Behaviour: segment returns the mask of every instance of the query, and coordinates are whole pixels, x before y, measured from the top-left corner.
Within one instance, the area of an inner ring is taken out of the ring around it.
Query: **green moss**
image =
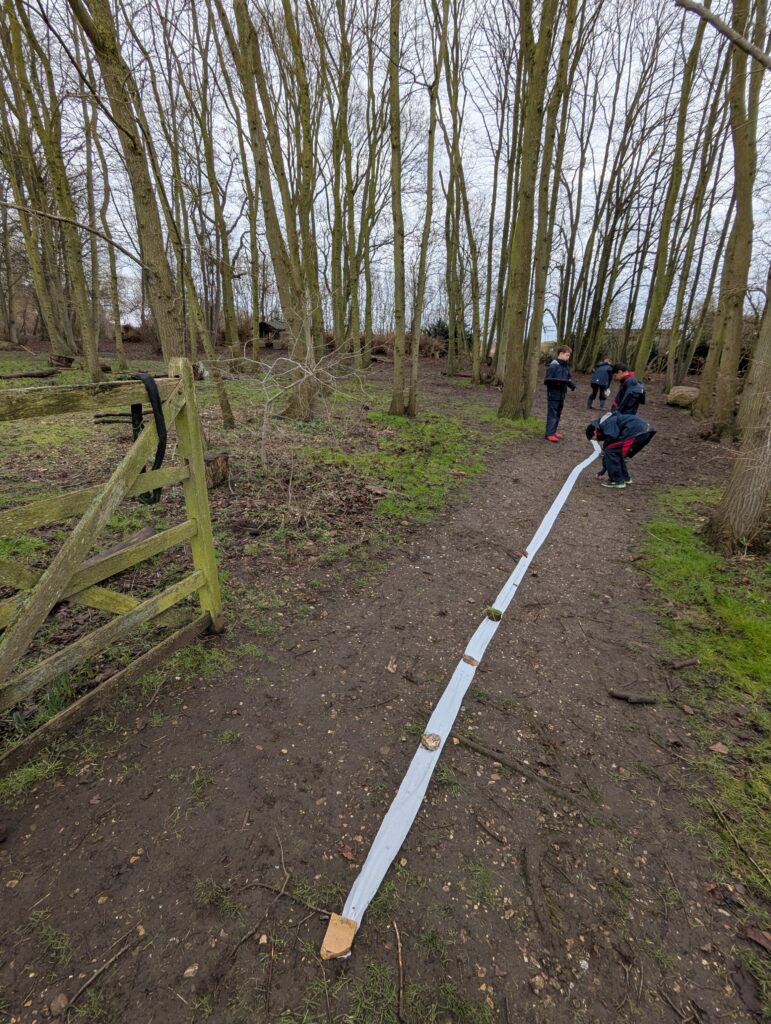
[[[771,565],[766,558],[725,560],[708,546],[698,531],[719,494],[711,490],[676,489],[660,496],[655,517],[648,523],[642,566],[666,602],[660,618],[664,645],[676,658],[698,657],[699,665],[681,674],[687,681],[687,702],[699,712],[688,721],[705,748],[702,763],[714,786],[714,794],[705,799],[697,792],[692,799],[704,812],[699,824],[715,854],[730,872],[762,897],[771,898],[771,713],[769,681],[771,677]],[[725,725],[737,716],[744,724],[741,744]],[[731,752],[730,758],[707,750],[716,741],[724,742]]]

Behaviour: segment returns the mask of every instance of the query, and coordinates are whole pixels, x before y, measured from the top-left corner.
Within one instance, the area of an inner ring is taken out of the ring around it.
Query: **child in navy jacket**
[[[598,476],[607,471],[609,481],[602,481],[602,485],[609,488],[622,489],[632,482],[625,460],[632,458],[649,443],[657,431],[640,416],[613,412],[605,415],[589,424],[586,429],[586,438],[599,440],[603,445],[603,470]]]
[[[620,386],[612,406],[613,410],[626,414],[636,414],[640,405],[645,404],[645,389],[642,383],[637,380],[633,371],[629,370],[626,364],[618,363],[613,366],[613,379],[619,382]]]
[[[590,409],[594,408],[594,402],[598,397],[600,409],[604,408],[605,402],[610,392],[610,385],[613,377],[614,367],[607,359],[601,358],[593,373],[591,380],[591,394],[587,401],[587,405]]]
[[[559,442],[563,436],[557,430],[563,407],[567,389],[574,391],[576,386],[571,377],[569,366],[572,350],[565,346],[560,346],[557,350],[557,355],[547,368],[544,382],[547,389],[547,413],[545,437],[548,441]]]

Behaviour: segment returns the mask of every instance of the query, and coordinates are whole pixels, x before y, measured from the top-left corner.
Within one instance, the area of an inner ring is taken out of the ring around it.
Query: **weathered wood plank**
[[[194,379],[190,363],[183,359],[171,359],[169,371],[171,377],[180,377],[186,400],[176,419],[179,457],[186,460],[190,475],[183,485],[187,517],[198,524],[198,531],[191,543],[194,566],[205,575],[206,585],[200,592],[201,610],[211,615],[213,632],[220,632],[224,627],[221,595],[210,514],[201,426],[196,403]]]
[[[113,614],[123,614],[140,604],[138,600],[128,595],[114,592],[98,586],[89,586],[81,589],[73,599],[76,603]],[[43,573],[38,570],[32,570],[28,567],[5,559],[0,559],[0,583],[22,590],[30,590],[35,586]],[[25,594],[19,594],[0,603],[0,630],[5,629],[25,600]]]
[[[0,685],[8,680],[50,611],[60,598],[99,534],[134,482],[158,443],[158,434],[153,422],[146,426],[105,485],[97,499],[90,505],[8,627],[0,643]],[[164,404],[164,416],[168,424],[172,423],[185,404],[186,392],[179,384]],[[138,608],[128,616],[138,613]]]
[[[112,620],[23,672],[17,677],[0,688],[0,711],[6,710],[54,680],[60,675],[100,652],[200,589],[206,582],[203,572],[195,571],[156,595],[142,602],[129,612]]]
[[[73,577],[60,600],[70,600],[116,614],[123,614],[141,603],[135,598],[99,587],[94,585],[194,537],[197,531],[197,523],[186,521],[159,533],[136,541],[131,545],[118,547],[96,556],[84,565]],[[16,562],[0,559],[0,582],[28,591],[38,583],[42,573]],[[19,594],[0,604],[0,629],[4,628],[25,599],[25,595]]]
[[[105,483],[92,487],[50,495],[23,506],[0,511],[0,538],[16,537],[36,528],[58,522],[81,514],[103,491]],[[150,471],[141,475],[128,489],[126,497],[136,496],[147,491],[183,482],[189,474],[187,465],[163,467],[156,471]]]
[[[147,392],[142,381],[113,381],[101,384],[73,385],[0,390],[0,421],[45,417],[83,412],[100,411],[147,401]],[[173,392],[177,382],[168,378],[161,378],[156,381],[161,399],[165,401]]]
[[[36,729],[34,733],[22,740],[0,758],[0,772],[11,771],[31,758],[57,737],[84,719],[112,695],[119,692],[161,664],[172,654],[201,636],[209,629],[211,622],[209,614],[203,614],[166,638],[137,659],[131,664],[110,677],[42,725]]]

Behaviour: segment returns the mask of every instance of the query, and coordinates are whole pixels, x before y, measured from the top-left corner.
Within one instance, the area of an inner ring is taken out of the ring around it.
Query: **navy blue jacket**
[[[622,380],[617,394],[613,403],[613,409],[624,414],[635,414],[641,404],[645,404],[645,390],[643,385],[632,374]]]
[[[573,383],[568,363],[555,358],[547,367],[544,383],[549,391],[555,391],[564,393],[568,387],[572,390],[575,390],[575,384]]]
[[[598,384],[604,389],[609,389],[613,374],[613,364],[606,360],[602,360],[596,367],[591,378],[591,384]]]
[[[593,421],[592,426],[598,431],[600,440],[606,443],[638,436],[653,430],[650,424],[641,417],[631,414],[622,414],[616,410]]]

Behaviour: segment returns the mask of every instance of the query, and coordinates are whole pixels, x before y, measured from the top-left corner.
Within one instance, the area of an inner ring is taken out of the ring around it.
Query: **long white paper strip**
[[[402,845],[415,819],[444,745],[451,731],[465,695],[475,675],[476,666],[460,660],[425,729],[426,733],[439,734],[440,746],[432,751],[419,746],[374,840],[366,860],[352,887],[342,913],[343,917],[356,922],[358,928],[369,904],[376,894],[391,864]],[[502,613],[507,609],[536,554],[547,537],[581,472],[593,462],[601,452],[599,444],[592,440],[593,453],[572,470],[546,514],[516,567],[495,600],[493,607]],[[464,655],[479,663],[501,622],[486,617],[468,642]]]

